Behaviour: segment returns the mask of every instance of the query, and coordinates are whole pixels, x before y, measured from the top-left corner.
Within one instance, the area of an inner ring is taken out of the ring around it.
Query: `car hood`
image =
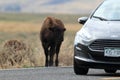
[[[89,36],[90,34],[92,38],[95,39],[120,39],[120,21],[97,21],[90,19],[92,20],[88,20],[85,25],[84,25],[82,29],[84,29],[88,34],[89,32]]]

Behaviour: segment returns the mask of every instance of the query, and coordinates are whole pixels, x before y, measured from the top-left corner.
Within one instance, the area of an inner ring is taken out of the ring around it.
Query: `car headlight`
[[[77,33],[75,37],[75,39],[74,44],[77,45],[79,43],[87,46],[87,44],[88,46],[93,38],[92,37],[86,30],[83,29],[78,32]]]

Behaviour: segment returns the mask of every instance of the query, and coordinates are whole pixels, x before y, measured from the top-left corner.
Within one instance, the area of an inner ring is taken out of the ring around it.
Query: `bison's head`
[[[53,32],[54,36],[54,39],[55,37],[57,41],[63,41],[64,39],[64,31],[66,31],[66,29],[64,28],[60,28],[56,26],[57,27],[50,27],[49,30],[51,30]]]
[[[63,41],[64,39],[64,31],[66,31],[66,27],[65,29],[64,25],[61,20],[51,17],[48,17],[47,20],[47,25],[49,25],[48,28],[53,34],[54,38],[57,38],[55,40],[59,41]]]

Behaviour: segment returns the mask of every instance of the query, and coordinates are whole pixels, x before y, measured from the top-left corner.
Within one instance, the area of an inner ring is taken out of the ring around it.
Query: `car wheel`
[[[115,69],[104,69],[106,73],[116,73],[117,70]]]
[[[75,74],[80,75],[86,75],[87,74],[89,69],[87,68],[79,67],[77,63],[76,63],[74,59],[74,70]]]

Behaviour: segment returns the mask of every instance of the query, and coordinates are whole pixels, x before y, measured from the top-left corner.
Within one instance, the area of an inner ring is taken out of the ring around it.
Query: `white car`
[[[83,25],[82,29],[77,32],[75,37],[74,46],[74,72],[79,75],[84,75],[88,73],[89,68],[104,69],[106,73],[115,73],[119,68],[120,70],[120,0],[106,0],[100,4],[92,14],[88,17],[83,17],[78,19],[79,23],[83,24]]]

